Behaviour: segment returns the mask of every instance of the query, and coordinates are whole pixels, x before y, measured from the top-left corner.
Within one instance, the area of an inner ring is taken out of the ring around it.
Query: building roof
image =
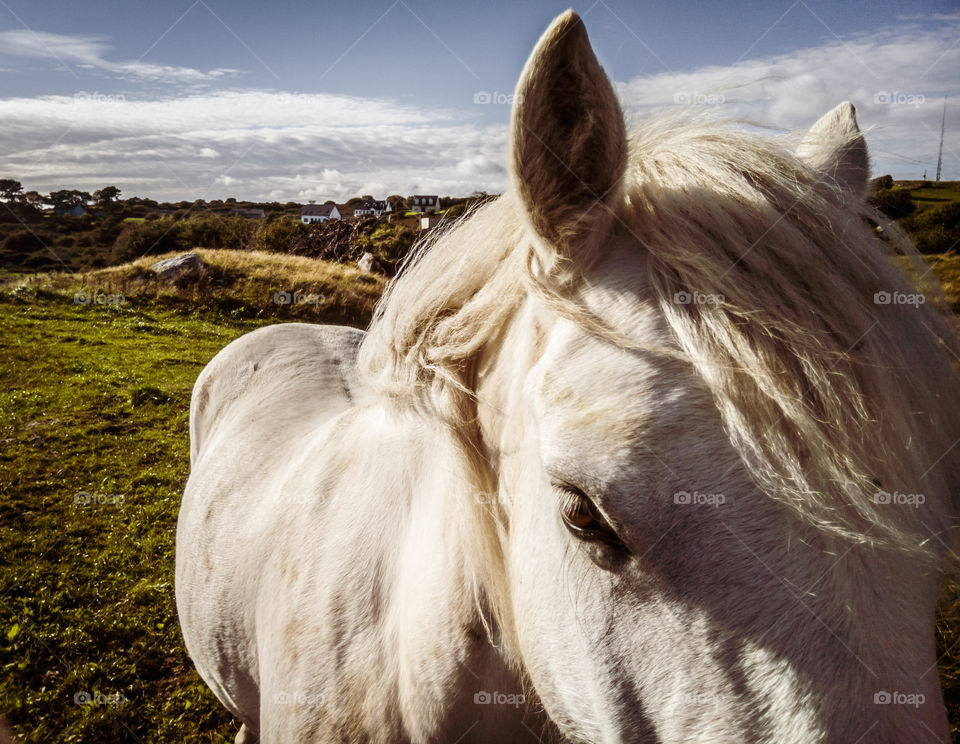
[[[312,204],[303,206],[301,210],[301,216],[307,216],[330,217],[334,208],[336,208],[336,204],[330,202],[320,205]]]
[[[387,205],[387,201],[373,200],[366,200],[358,204],[354,209],[354,211],[360,210],[371,209],[382,211],[386,209]]]
[[[421,202],[431,204],[439,200],[439,195],[413,195],[411,199]]]

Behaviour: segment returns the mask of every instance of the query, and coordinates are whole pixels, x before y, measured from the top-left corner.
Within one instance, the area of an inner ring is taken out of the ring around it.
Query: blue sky
[[[413,0],[343,3],[254,2],[209,0],[64,3],[0,0],[0,177],[16,177],[29,189],[121,187],[124,194],[161,198],[342,199],[358,193],[466,193],[504,188],[509,94],[537,37],[568,2],[445,3]],[[912,179],[934,174],[943,96],[960,94],[960,10],[948,2],[815,2],[811,0],[712,3],[592,1],[572,5],[583,17],[602,64],[616,84],[627,115],[635,121],[678,105],[707,106],[719,115],[756,120],[787,131],[800,131],[842,99],[855,101],[877,173]],[[960,97],[949,104],[943,178],[960,179]]]

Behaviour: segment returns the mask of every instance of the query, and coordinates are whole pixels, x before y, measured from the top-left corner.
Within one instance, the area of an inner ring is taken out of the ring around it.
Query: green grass
[[[12,723],[19,742],[231,742],[238,725],[197,676],[185,652],[176,618],[173,584],[175,525],[182,490],[188,475],[188,416],[190,391],[197,374],[215,353],[240,334],[279,319],[311,319],[268,302],[276,288],[331,286],[336,301],[316,317],[365,325],[368,301],[378,289],[354,272],[297,259],[264,264],[274,282],[260,281],[255,257],[218,252],[205,258],[221,267],[201,282],[165,289],[143,278],[136,265],[80,276],[44,276],[25,283],[20,277],[0,284],[0,621],[0,714]],[[955,735],[960,727],[960,603],[955,586],[947,586],[938,618],[939,669]],[[120,304],[75,304],[73,294],[79,289],[126,293]],[[951,286],[960,278],[960,259],[936,257],[935,271]],[[235,304],[213,300],[234,292]],[[93,703],[74,702],[86,693]]]
[[[266,321],[226,321],[187,316],[174,310],[74,304],[67,296],[23,291],[0,297],[0,367],[4,370],[0,399],[0,544],[4,559],[0,568],[0,710],[10,719],[21,742],[228,741],[236,726],[198,677],[187,658],[176,621],[173,580],[175,522],[180,497],[188,472],[188,411],[191,386],[202,367],[226,343]],[[76,704],[84,694],[100,698],[101,704]]]
[[[939,183],[935,183],[928,181],[905,181],[896,183],[896,187],[907,189],[910,193],[910,197],[917,205],[920,210],[943,204],[954,202],[960,202],[960,182],[954,181],[947,181]]]

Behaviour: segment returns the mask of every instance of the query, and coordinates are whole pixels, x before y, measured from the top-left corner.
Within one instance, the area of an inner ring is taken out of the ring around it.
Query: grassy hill
[[[960,181],[945,181],[938,183],[927,181],[896,181],[895,187],[908,191],[912,199],[920,210],[948,203],[960,202]]]
[[[920,253],[932,255],[948,253],[957,249],[960,244],[960,182],[946,182],[908,181],[894,182],[890,176],[882,176],[871,181],[871,193],[869,199],[874,206],[889,217],[895,219],[910,237]]]
[[[208,271],[172,284],[159,283],[146,268],[155,258],[86,273],[9,276],[0,283],[0,440],[0,713],[13,723],[19,742],[232,742],[237,725],[200,680],[186,655],[176,618],[173,588],[175,523],[181,494],[189,472],[188,413],[192,382],[212,356],[234,338],[265,324],[287,320],[309,320],[365,326],[384,280],[343,266],[276,254],[200,250]],[[955,732],[960,724],[960,618],[956,590],[948,587],[938,620],[940,671]],[[960,259],[931,256],[935,272],[943,278],[955,307],[960,299]],[[322,296],[324,301],[276,304],[276,292]]]
[[[383,277],[345,265],[296,256],[260,251],[214,250],[198,248],[192,251],[200,256],[205,266],[200,273],[190,273],[175,282],[161,281],[149,266],[176,254],[169,253],[146,257],[118,266],[77,273],[8,274],[0,283],[9,292],[33,293],[45,298],[58,296],[82,303],[118,304],[123,309],[146,308],[166,308],[201,314],[222,314],[233,319],[265,318],[340,323],[365,326],[386,284]]]

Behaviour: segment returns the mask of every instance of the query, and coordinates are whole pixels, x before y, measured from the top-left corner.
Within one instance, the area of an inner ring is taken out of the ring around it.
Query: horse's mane
[[[729,435],[757,485],[823,531],[855,541],[932,557],[942,554],[960,486],[948,448],[960,438],[960,383],[949,354],[960,348],[937,282],[903,234],[857,196],[846,194],[796,157],[780,139],[742,131],[721,123],[681,121],[674,115],[645,122],[632,133],[629,160],[616,211],[615,231],[637,238],[637,251],[647,251],[651,288],[683,354],[711,390]],[[583,317],[576,282],[557,282],[525,234],[509,193],[425,245],[383,298],[361,353],[361,373],[385,395],[449,423],[463,439],[464,449],[479,470],[483,468],[476,418],[476,378],[482,352],[504,328],[532,289],[574,317]],[[875,292],[912,293],[921,289],[928,301],[921,306],[874,303]],[[927,508],[877,503],[877,492],[925,494]],[[682,290],[723,296],[722,304],[676,303],[673,296]],[[583,265],[597,257],[578,257],[577,263],[558,255],[556,266]],[[622,345],[625,329],[609,328],[609,339]]]

